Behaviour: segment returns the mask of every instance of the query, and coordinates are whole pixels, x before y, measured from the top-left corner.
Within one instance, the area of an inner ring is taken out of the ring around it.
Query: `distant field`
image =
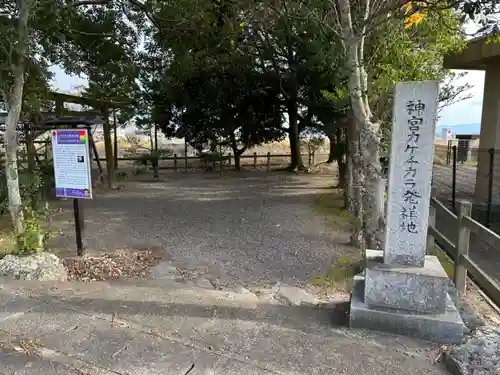
[[[280,154],[286,155],[290,154],[290,147],[288,142],[284,141],[280,142],[272,142],[248,149],[243,155],[252,155],[256,153],[259,155],[266,155],[268,152],[275,155]],[[122,157],[133,152],[134,148],[138,153],[147,151],[150,146],[148,141],[144,141],[137,145],[132,145],[124,139],[119,139],[119,156]],[[184,144],[165,144],[160,146],[160,148],[173,149],[174,151],[179,148],[179,155],[184,154]],[[97,141],[96,146],[101,158],[104,157],[104,141]],[[326,141],[324,146],[320,147],[316,152],[318,154],[328,153],[329,149],[328,141]],[[302,147],[302,153],[307,154],[308,152],[307,147]],[[225,153],[231,152],[228,148]]]

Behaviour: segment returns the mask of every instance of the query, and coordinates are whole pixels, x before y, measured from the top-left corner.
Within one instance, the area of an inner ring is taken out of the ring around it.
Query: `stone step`
[[[436,256],[425,256],[424,267],[387,265],[380,261],[380,257],[373,251],[367,255],[365,275],[366,279],[364,295],[367,305],[395,308],[422,313],[441,313],[445,312],[448,284],[448,276]]]
[[[354,278],[353,290],[351,297],[349,322],[350,328],[367,329],[391,333],[420,339],[426,341],[431,341],[444,344],[450,344],[460,343],[466,330],[465,326],[458,311],[449,295],[446,295],[446,308],[444,313],[428,314],[421,314],[414,312],[386,307],[370,306],[365,303],[365,298],[364,294],[365,286],[365,276],[359,275]]]

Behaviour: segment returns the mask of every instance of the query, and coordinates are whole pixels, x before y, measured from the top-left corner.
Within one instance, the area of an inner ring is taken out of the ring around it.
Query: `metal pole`
[[[452,149],[452,163],[453,161],[452,170],[452,205],[453,209],[455,209],[456,201],[456,177],[457,157],[457,146],[453,146]]]
[[[79,206],[79,199],[75,198],[74,197],[73,202],[74,217],[75,225],[76,242],[77,250],[77,255],[82,256],[84,252],[83,239],[84,221],[83,212],[83,208]]]
[[[491,222],[492,206],[493,184],[494,162],[494,150],[495,149],[491,148],[487,151],[489,151],[489,163],[488,184],[488,193],[487,212],[486,225],[488,228]]]
[[[451,157],[450,159],[451,147],[451,140],[448,140],[448,143],[446,147],[446,165],[450,165],[450,161]]]

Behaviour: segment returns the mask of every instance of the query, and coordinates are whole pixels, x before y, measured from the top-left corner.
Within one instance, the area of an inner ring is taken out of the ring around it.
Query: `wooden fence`
[[[203,157],[197,156],[180,156],[176,154],[172,156],[160,156],[159,161],[159,169],[179,171],[183,170],[206,169],[207,165],[212,170],[224,168],[230,169],[234,164],[234,156],[229,153],[221,160],[207,162]],[[291,154],[272,154],[269,152],[266,154],[260,154],[254,153],[250,155],[240,155],[240,163],[242,167],[254,167],[252,168],[265,167],[269,171],[272,167],[286,165],[290,163],[291,159]],[[329,155],[324,153],[312,153],[302,153],[302,158],[304,165],[311,166],[317,163],[326,162]],[[131,162],[139,164],[144,160],[144,156],[150,153],[145,153],[116,158],[118,162]],[[99,157],[97,160],[94,155],[93,161],[97,163],[100,170],[103,168],[101,163],[106,162],[106,158]],[[27,159],[27,155],[21,153],[18,160],[22,163],[26,163]],[[48,156],[39,152],[36,159],[43,160]]]
[[[471,218],[472,203],[465,201],[457,201],[457,215],[436,199],[434,187],[431,199],[429,217],[429,224],[427,240],[427,249],[433,250],[436,244],[450,256],[454,263],[454,282],[459,294],[462,295],[466,292],[466,284],[468,275],[484,292],[495,305],[500,306],[500,285],[487,275],[476,263],[472,261],[469,255],[470,237],[471,232],[490,244],[499,251],[498,255],[500,256],[500,236],[486,227]],[[437,211],[450,217],[456,226],[456,237],[453,239],[449,239],[436,229],[436,213]]]
[[[161,156],[159,159],[159,169],[179,171],[184,170],[205,168],[209,166],[212,170],[225,168],[230,169],[234,164],[234,156],[230,154],[224,156],[224,160],[210,161],[206,161],[203,157],[197,156],[179,156],[175,154],[172,156]],[[272,154],[269,152],[266,154],[260,154],[254,153],[251,155],[240,155],[240,164],[245,167],[251,166],[252,168],[265,167],[269,172],[272,166],[280,166],[290,164],[290,154]],[[303,163],[307,166],[311,166],[318,162],[322,162],[328,160],[328,154],[320,154],[311,153],[307,154],[302,154]],[[126,157],[119,157],[117,161],[124,161],[139,162],[144,159],[139,155]],[[99,162],[104,162],[106,158],[99,158]]]

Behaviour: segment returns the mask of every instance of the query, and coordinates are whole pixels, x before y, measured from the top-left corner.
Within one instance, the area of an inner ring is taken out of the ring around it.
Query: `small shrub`
[[[145,172],[147,170],[144,168],[139,167],[135,169],[134,168],[133,174],[136,175],[136,176],[141,174]]]
[[[348,280],[357,274],[362,272],[364,268],[364,260],[343,255],[337,257],[334,263],[329,267],[328,275],[333,281],[338,282],[344,282]]]
[[[229,159],[229,156],[225,156],[222,154],[218,152],[208,152],[206,153],[202,153],[200,156],[200,160],[207,163],[224,161]]]
[[[134,163],[142,166],[147,167],[148,163],[152,163],[151,161],[153,158],[151,154],[142,154],[138,156],[136,160],[134,160]]]
[[[51,181],[45,173],[37,172],[36,174],[30,173],[26,173],[20,174],[20,187],[22,206],[25,222],[25,228],[24,232],[15,236],[16,247],[12,249],[11,253],[22,255],[30,255],[42,250],[52,233],[42,227],[42,223],[47,217],[48,213],[48,206],[45,197],[46,184]],[[1,214],[8,214],[8,195],[5,177],[3,174],[0,189],[0,210]]]

